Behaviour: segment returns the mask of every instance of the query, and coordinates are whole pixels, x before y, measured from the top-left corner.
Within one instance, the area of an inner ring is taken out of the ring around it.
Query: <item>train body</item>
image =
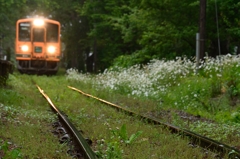
[[[15,50],[15,54],[17,65],[17,69],[22,73],[50,74],[54,74],[58,71],[59,65],[60,60],[62,55],[61,54],[60,24],[58,21],[47,19],[37,18],[39,19],[33,18],[28,18],[24,19],[21,19],[16,22],[16,33]]]

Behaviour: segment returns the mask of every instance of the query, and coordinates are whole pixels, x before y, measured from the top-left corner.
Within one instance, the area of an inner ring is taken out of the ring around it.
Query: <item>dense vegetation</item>
[[[1,0],[0,3],[1,12],[0,17],[0,34],[5,37],[2,42],[5,52],[8,47],[13,49],[14,37],[14,29],[16,20],[28,16],[42,16],[52,18],[58,20],[62,23],[62,40],[65,45],[63,65],[69,68],[76,68],[82,71],[93,72],[103,71],[107,67],[114,65],[130,66],[134,64],[145,63],[154,58],[159,59],[165,58],[169,59],[173,59],[177,56],[181,56],[185,55],[190,57],[195,55],[195,36],[199,29],[200,0],[194,0],[181,1],[173,0],[166,1],[152,0],[97,0],[41,0]],[[221,50],[220,54],[234,53],[238,53],[240,31],[239,26],[239,18],[240,2],[236,0],[207,0],[206,17],[206,39],[205,37],[206,46],[205,50],[207,54],[214,57],[219,54],[218,46],[217,21],[219,25],[219,33]]]

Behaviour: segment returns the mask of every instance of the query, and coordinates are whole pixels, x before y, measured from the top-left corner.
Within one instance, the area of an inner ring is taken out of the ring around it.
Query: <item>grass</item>
[[[9,141],[15,145],[12,149],[16,149],[23,158],[71,158],[66,152],[69,147],[65,144],[61,145],[56,137],[51,133],[52,129],[51,124],[56,120],[56,116],[52,114],[50,107],[38,91],[35,85],[37,83],[52,100],[54,104],[67,114],[73,123],[82,132],[84,137],[93,140],[92,148],[100,158],[122,158],[127,159],[138,158],[202,158],[206,157],[210,158],[214,158],[210,152],[208,156],[202,149],[190,147],[188,140],[177,135],[171,134],[164,128],[145,123],[98,102],[93,99],[84,97],[84,96],[67,88],[68,85],[81,89],[85,92],[119,105],[127,109],[146,115],[157,118],[171,124],[186,128],[203,135],[225,143],[231,146],[239,147],[239,131],[240,111],[238,97],[239,99],[240,86],[238,78],[240,71],[238,64],[239,58],[226,56],[221,58],[221,63],[214,59],[208,59],[202,64],[198,74],[195,73],[195,65],[191,60],[178,58],[174,61],[164,61],[154,60],[146,66],[136,66],[129,68],[115,68],[96,75],[82,74],[73,69],[68,70],[66,75],[64,70],[60,70],[56,76],[46,76],[22,75],[16,72],[10,76],[7,82],[7,86],[0,88],[0,111],[1,118],[0,123],[1,127],[0,131],[1,145]],[[12,152],[11,147],[6,150],[0,150],[1,157]]]

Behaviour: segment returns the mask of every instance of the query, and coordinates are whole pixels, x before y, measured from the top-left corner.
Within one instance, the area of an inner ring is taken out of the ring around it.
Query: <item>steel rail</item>
[[[103,103],[111,106],[128,114],[132,116],[135,116],[148,122],[157,125],[161,125],[166,128],[170,130],[173,133],[181,134],[181,135],[189,137],[192,142],[197,145],[198,145],[203,148],[211,151],[215,153],[218,152],[220,156],[228,155],[228,158],[240,159],[240,152],[239,150],[235,148],[219,142],[201,135],[195,133],[188,130],[184,129],[162,122],[157,119],[142,115],[136,113],[132,111],[130,111],[117,105],[107,101],[91,95],[84,92],[76,88],[69,86],[67,87],[69,88],[80,93],[84,95],[95,99],[102,102]]]
[[[96,159],[97,157],[95,153],[92,150],[86,141],[80,133],[76,128],[62,112],[53,104],[51,100],[37,84],[36,86],[40,92],[45,98],[51,106],[52,108],[57,114],[59,118],[67,128],[70,132],[74,138],[78,147],[81,151],[82,154],[85,159]]]

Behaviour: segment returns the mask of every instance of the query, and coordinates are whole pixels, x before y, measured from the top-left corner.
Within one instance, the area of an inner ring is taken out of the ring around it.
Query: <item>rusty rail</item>
[[[80,151],[81,155],[81,158],[88,159],[95,159],[97,158],[95,154],[92,150],[87,142],[80,133],[75,127],[63,113],[53,104],[51,100],[37,84],[36,86],[40,92],[45,98],[51,106],[52,108],[58,116],[60,121],[65,129],[59,128],[59,131],[65,131],[66,128],[66,131],[72,136],[74,140],[73,140],[75,144]],[[63,139],[69,139],[65,132],[64,134],[66,136],[62,136]]]

